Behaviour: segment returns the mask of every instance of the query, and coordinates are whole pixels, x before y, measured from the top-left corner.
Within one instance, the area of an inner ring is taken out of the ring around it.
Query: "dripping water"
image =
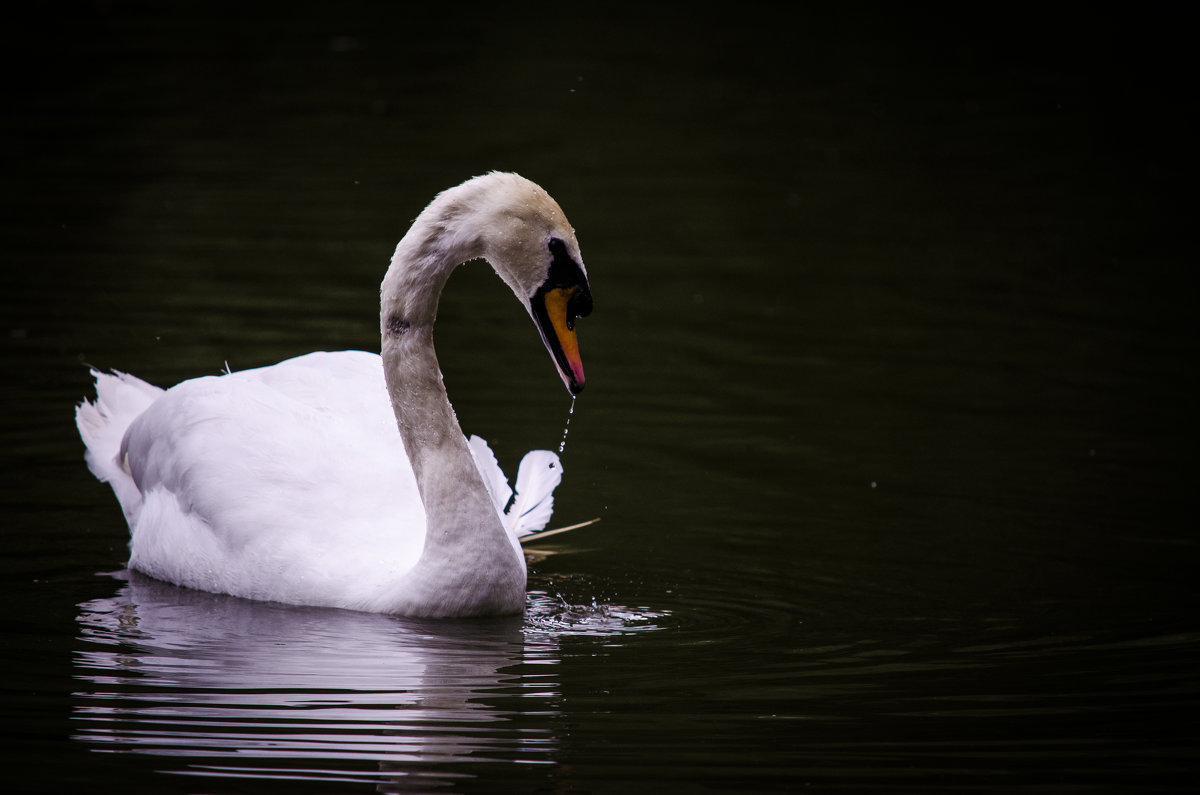
[[[576,397],[572,396],[571,404],[561,440],[558,449],[559,455],[562,455],[564,451],[572,415],[573,415]]]

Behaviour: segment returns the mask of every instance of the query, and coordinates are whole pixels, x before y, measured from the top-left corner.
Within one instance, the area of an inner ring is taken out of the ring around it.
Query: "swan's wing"
[[[504,510],[508,505],[513,493],[505,476],[487,442],[476,435],[471,435],[468,440],[469,447],[478,469],[501,517],[504,518]]]
[[[122,444],[132,481],[145,497],[144,510],[132,519],[131,565],[156,577],[200,589],[293,603],[354,605],[379,584],[392,582],[419,558],[424,541],[425,515],[388,399],[377,355],[343,351],[336,354],[311,354],[266,368],[186,381],[168,391],[132,423]]]
[[[526,454],[519,467],[516,484],[516,495],[512,506],[507,513],[506,518],[512,531],[519,537],[541,530],[549,522],[553,509],[553,492],[562,480],[562,467],[558,456],[552,452],[544,450],[535,450]]]

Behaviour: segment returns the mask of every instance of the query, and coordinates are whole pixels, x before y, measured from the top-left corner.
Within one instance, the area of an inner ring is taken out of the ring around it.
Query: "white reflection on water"
[[[127,581],[115,596],[80,605],[81,647],[77,655],[76,738],[102,752],[137,753],[164,757],[163,771],[193,775],[371,783],[384,793],[444,786],[472,776],[466,763],[486,761],[549,764],[558,746],[554,730],[559,635],[611,635],[650,627],[654,614],[610,606],[575,606],[544,594],[534,594],[526,618],[426,622],[373,614],[262,603],[178,588],[129,572],[118,575]]]

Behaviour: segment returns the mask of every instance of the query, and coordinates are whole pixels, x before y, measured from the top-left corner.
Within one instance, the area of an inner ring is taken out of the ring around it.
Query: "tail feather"
[[[97,396],[94,402],[82,401],[76,408],[76,425],[87,449],[85,457],[89,468],[98,479],[111,485],[128,519],[134,514],[140,502],[140,495],[129,474],[125,471],[119,458],[121,444],[129,425],[165,391],[134,376],[116,371],[109,375],[92,369],[91,373],[95,379]]]

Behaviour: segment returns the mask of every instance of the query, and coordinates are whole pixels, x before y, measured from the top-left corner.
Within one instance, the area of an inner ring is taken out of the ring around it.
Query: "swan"
[[[315,352],[261,368],[192,379],[165,390],[125,373],[93,371],[97,398],[79,403],[75,418],[92,474],[112,487],[131,531],[128,567],[176,585],[251,599],[421,617],[451,617],[521,613],[525,606],[526,563],[517,537],[545,526],[563,470],[555,453],[535,450],[522,459],[514,494],[484,440],[464,437],[448,398],[434,348],[433,331],[440,295],[453,268],[473,259],[487,260],[530,314],[567,389],[574,397],[586,384],[575,327],[592,310],[592,297],[576,237],[559,205],[538,185],[516,174],[492,172],[442,192],[420,213],[396,248],[380,288],[381,352]]]

